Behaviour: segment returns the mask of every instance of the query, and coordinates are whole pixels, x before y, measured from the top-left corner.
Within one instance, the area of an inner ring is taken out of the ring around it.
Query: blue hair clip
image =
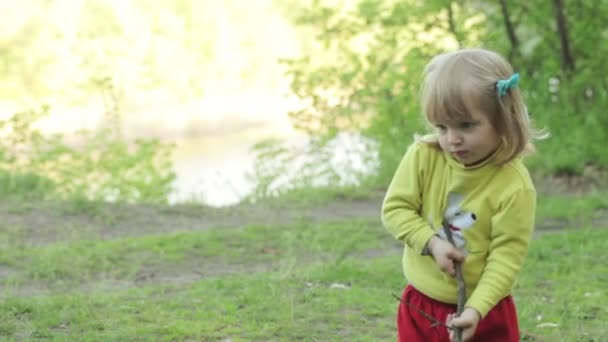
[[[507,91],[517,86],[519,82],[519,73],[515,73],[508,79],[502,79],[497,82],[496,87],[497,91],[500,96],[502,96],[506,95]]]

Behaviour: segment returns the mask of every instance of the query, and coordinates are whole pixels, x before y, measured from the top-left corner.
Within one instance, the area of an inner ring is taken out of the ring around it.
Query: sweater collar
[[[479,170],[494,167],[496,166],[495,162],[496,156],[500,154],[503,150],[502,143],[496,151],[495,151],[487,158],[482,162],[474,165],[468,166],[462,163],[453,157],[450,153],[443,151],[445,157],[449,165],[454,168],[458,170],[468,171]]]

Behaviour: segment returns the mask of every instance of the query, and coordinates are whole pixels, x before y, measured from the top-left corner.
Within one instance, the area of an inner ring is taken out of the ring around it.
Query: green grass
[[[539,194],[537,208],[537,223],[542,223],[543,220],[548,219],[581,220],[588,220],[595,217],[599,209],[608,209],[608,194],[605,190],[591,193],[574,195],[574,194],[566,196],[562,195]]]
[[[68,243],[31,247],[14,243],[18,228],[5,232],[0,255],[0,340],[158,341],[288,341],[394,341],[396,300],[391,295],[399,294],[405,284],[401,272],[399,247],[377,221],[372,219],[311,224],[301,221],[274,227],[256,225],[105,240],[78,240]],[[608,339],[608,328],[604,325],[608,318],[608,267],[605,261],[605,247],[608,240],[608,221],[601,226],[578,228],[569,224],[564,231],[539,234],[533,242],[523,273],[515,291],[522,331],[527,335],[542,336],[545,341],[600,341]],[[546,218],[562,215],[563,207],[550,205],[544,214]],[[580,199],[580,208],[597,208],[595,198]],[[542,327],[546,323],[553,323],[552,327]]]
[[[542,235],[533,243],[525,269],[516,290],[521,324],[523,329],[547,337],[549,341],[602,341],[608,339],[608,327],[605,323],[608,319],[608,266],[604,261],[606,257],[606,242],[608,238],[608,222],[600,229],[581,229],[560,233],[553,233]],[[554,323],[559,326],[555,328],[537,328],[541,323]]]
[[[207,259],[220,260],[231,264],[254,265],[259,263],[276,261],[281,258],[297,261],[300,257],[306,259],[311,255],[321,260],[339,261],[350,254],[364,251],[375,248],[383,248],[386,244],[384,231],[370,221],[360,220],[310,225],[300,221],[289,226],[252,226],[230,229],[216,229],[200,232],[179,232],[167,234],[125,238],[103,241],[84,240],[65,244],[56,244],[40,247],[22,247],[22,243],[14,243],[19,240],[19,232],[15,229],[9,229],[0,234],[0,246],[4,250],[0,257],[0,264],[19,270],[19,274],[13,275],[9,280],[13,283],[26,283],[32,280],[50,282],[65,281],[82,282],[98,274],[129,279],[140,267],[152,265],[165,268],[193,259],[203,261]]]

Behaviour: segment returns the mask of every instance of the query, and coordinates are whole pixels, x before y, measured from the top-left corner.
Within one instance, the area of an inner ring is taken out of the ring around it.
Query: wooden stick
[[[464,279],[462,272],[462,266],[460,262],[454,262],[457,284],[457,317],[461,315],[463,311],[466,298],[466,291]],[[449,242],[456,247],[453,238],[452,233],[446,221],[444,219],[443,224],[443,229]],[[462,342],[462,328],[455,328],[455,336],[456,342]]]

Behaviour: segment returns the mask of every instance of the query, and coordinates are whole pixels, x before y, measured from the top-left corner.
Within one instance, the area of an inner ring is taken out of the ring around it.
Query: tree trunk
[[[511,21],[507,5],[505,0],[499,0],[502,13],[506,30],[511,44],[511,49],[509,55],[509,60],[512,61],[514,57],[518,50],[519,43],[512,21]]]
[[[454,20],[454,15],[452,5],[452,1],[449,0],[447,8],[448,12],[448,21],[449,31],[452,33],[456,40],[459,48],[462,47],[462,40],[456,28],[456,26]]]
[[[561,45],[562,65],[563,69],[569,74],[575,70],[575,62],[570,48],[570,44],[568,36],[568,31],[566,19],[564,13],[564,9],[563,5],[562,0],[553,0],[552,2],[553,4],[556,22]]]

